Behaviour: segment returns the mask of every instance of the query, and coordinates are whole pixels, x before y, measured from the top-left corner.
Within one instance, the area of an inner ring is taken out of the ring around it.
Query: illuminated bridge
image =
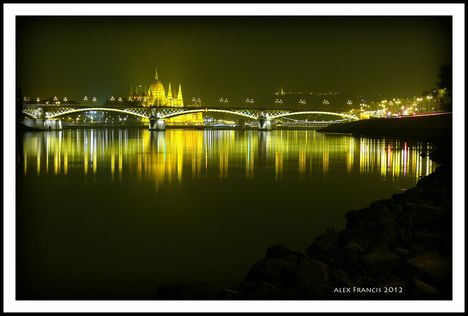
[[[23,113],[31,119],[33,127],[45,129],[61,129],[61,122],[60,118],[66,115],[83,112],[93,111],[102,112],[112,112],[130,115],[149,120],[149,129],[154,130],[165,130],[165,119],[188,114],[201,113],[223,113],[247,118],[258,122],[258,128],[262,130],[267,130],[271,128],[271,121],[285,117],[290,117],[300,115],[324,115],[338,118],[335,120],[321,121],[322,124],[327,124],[360,119],[357,117],[349,114],[323,111],[299,111],[277,110],[256,110],[206,107],[202,108],[186,107],[115,107],[93,106],[85,106],[73,104],[56,105],[42,104],[29,104],[23,106]]]

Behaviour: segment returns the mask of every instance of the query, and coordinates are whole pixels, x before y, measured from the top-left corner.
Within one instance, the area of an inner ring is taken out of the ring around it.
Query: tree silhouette
[[[445,111],[452,111],[452,66],[450,62],[441,66],[439,70],[438,79],[439,79],[437,83],[438,89],[443,89],[443,95],[439,97],[440,108]]]
[[[439,81],[437,82],[438,88],[442,89],[445,88],[449,91],[453,90],[452,89],[452,65],[449,63],[442,65],[439,70],[439,74],[438,75]]]

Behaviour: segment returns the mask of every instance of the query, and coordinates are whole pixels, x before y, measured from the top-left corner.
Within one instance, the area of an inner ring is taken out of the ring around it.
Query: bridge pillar
[[[48,119],[46,116],[45,110],[43,107],[39,107],[36,111],[36,117],[38,118],[31,120],[23,121],[23,124],[34,129],[47,130],[60,130],[62,129],[62,125],[61,120],[53,119]]]
[[[258,118],[258,129],[261,130],[270,130],[271,128],[271,120],[263,113],[262,112]]]
[[[166,129],[165,120],[161,118],[152,116],[150,116],[149,129],[150,130],[156,130],[161,131]]]
[[[46,119],[43,123],[44,129],[49,130],[61,130],[62,128],[61,120]]]

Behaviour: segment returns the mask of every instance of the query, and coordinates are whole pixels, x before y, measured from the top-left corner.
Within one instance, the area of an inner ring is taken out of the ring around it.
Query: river
[[[267,247],[278,243],[306,246],[328,227],[344,228],[346,211],[364,207],[374,200],[388,198],[393,194],[414,186],[419,178],[432,172],[436,166],[427,158],[419,155],[432,147],[430,143],[324,134],[311,130],[274,130],[266,132],[251,130],[201,130],[169,129],[161,133],[139,129],[67,129],[60,131],[22,133],[18,149],[17,187],[17,299],[150,299],[155,297],[157,284],[175,281],[201,281],[217,287],[232,287],[240,283],[253,263],[264,256]]]

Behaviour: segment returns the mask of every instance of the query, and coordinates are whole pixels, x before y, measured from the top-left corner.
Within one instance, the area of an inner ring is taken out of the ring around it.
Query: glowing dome
[[[154,80],[149,86],[148,92],[153,95],[165,95],[165,89],[162,83],[158,80]]]

